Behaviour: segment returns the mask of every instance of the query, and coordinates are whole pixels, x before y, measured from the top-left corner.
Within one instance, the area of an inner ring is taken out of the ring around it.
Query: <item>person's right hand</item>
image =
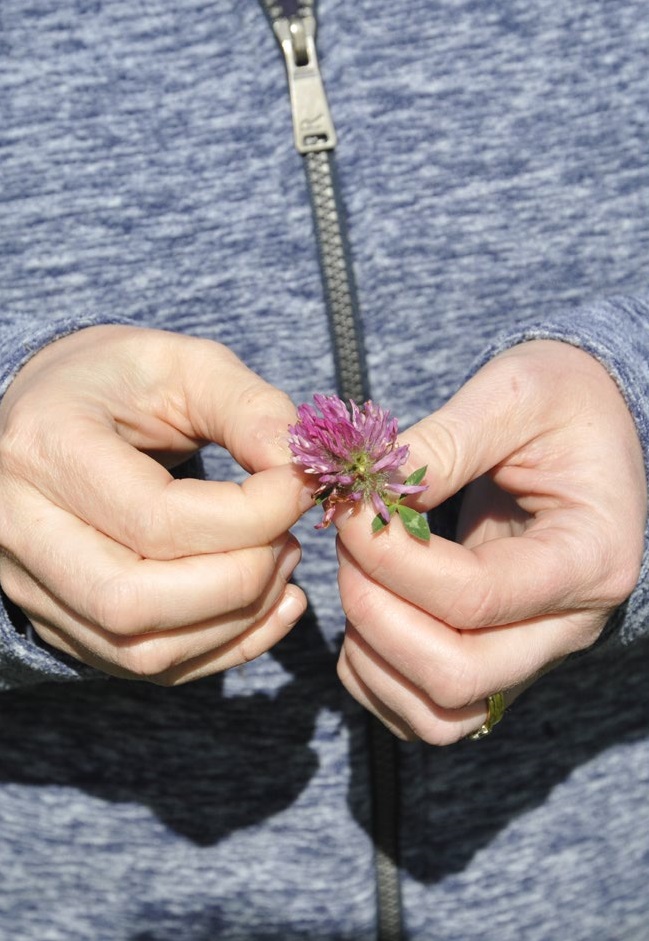
[[[272,647],[293,625],[306,608],[304,594],[288,581],[301,553],[288,530],[313,500],[289,460],[285,434],[296,413],[288,397],[253,374],[231,351],[216,343],[159,331],[119,326],[90,327],[46,346],[25,365],[10,386],[0,406],[0,582],[7,596],[27,614],[39,636],[48,644],[110,674],[170,685],[201,677],[250,660]],[[174,479],[169,471],[209,441],[220,443],[251,475],[242,483]]]

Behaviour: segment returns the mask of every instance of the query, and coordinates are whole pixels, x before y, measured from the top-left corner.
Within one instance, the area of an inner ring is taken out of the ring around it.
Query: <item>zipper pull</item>
[[[315,45],[315,18],[310,15],[303,16],[281,17],[273,21],[273,29],[282,49],[285,58],[292,111],[295,147],[302,154],[330,150],[336,146],[336,134],[329,108],[318,63]]]

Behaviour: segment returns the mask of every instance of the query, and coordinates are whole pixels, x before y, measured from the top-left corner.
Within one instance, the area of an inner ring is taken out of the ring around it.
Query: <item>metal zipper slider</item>
[[[330,150],[336,146],[336,134],[330,112],[318,63],[315,45],[316,22],[313,16],[280,17],[273,21],[273,28],[285,57],[292,111],[295,146],[301,154]]]

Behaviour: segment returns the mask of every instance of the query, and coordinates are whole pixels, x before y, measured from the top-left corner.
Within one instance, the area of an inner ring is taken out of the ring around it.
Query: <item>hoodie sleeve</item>
[[[550,339],[566,342],[582,349],[592,355],[605,367],[620,389],[634,420],[643,451],[646,471],[649,481],[649,295],[634,297],[615,297],[580,307],[571,311],[550,316],[535,323],[526,324],[499,337],[475,365],[474,371],[496,355],[517,344],[538,339]],[[638,583],[627,602],[618,609],[609,623],[606,636],[614,636],[625,645],[649,633],[649,522],[645,528],[645,549]]]

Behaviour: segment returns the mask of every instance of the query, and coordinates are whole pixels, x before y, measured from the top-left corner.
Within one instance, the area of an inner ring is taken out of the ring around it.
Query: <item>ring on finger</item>
[[[495,726],[500,722],[504,715],[506,707],[504,693],[498,692],[487,697],[487,715],[485,720],[481,726],[473,733],[468,736],[469,739],[475,741],[483,738],[489,735]]]

